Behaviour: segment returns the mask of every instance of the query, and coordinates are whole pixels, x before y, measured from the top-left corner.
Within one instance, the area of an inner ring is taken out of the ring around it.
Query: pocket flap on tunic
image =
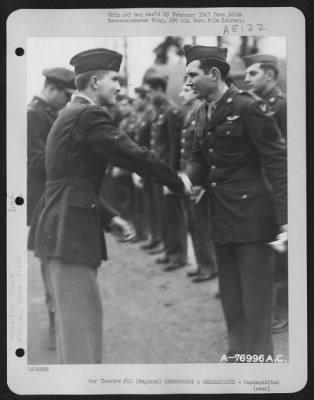
[[[68,205],[73,206],[71,207],[86,208],[92,208],[90,209],[96,208],[96,204],[95,201],[90,194],[80,190],[71,190],[68,197]]]
[[[232,124],[229,125],[227,124],[222,127],[218,127],[220,128],[216,130],[216,136],[223,137],[232,137],[241,136],[243,135],[242,130],[240,126],[235,126]]]

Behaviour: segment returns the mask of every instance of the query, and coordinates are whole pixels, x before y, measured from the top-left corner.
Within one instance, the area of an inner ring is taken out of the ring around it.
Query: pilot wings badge
[[[227,121],[231,121],[232,122],[236,120],[241,116],[237,115],[231,115],[233,116],[228,116],[227,119]]]
[[[232,115],[230,116],[229,116],[226,118],[227,124],[231,124],[235,121],[239,119],[241,117],[238,115]]]

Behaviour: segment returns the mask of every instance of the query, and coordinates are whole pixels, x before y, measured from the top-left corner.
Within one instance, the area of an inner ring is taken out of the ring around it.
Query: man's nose
[[[245,77],[244,81],[247,83],[250,81],[250,78],[248,74],[246,74]]]
[[[185,80],[185,85],[188,86],[192,86],[193,83],[190,77],[187,77],[186,82]]]
[[[117,92],[120,92],[121,88],[119,81],[116,81],[116,88]]]

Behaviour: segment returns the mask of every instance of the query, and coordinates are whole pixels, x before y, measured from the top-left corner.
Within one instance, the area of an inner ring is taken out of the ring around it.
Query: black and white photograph
[[[86,27],[76,31],[24,35],[24,45],[12,57],[23,59],[23,87],[19,108],[24,112],[18,118],[11,107],[8,112],[8,130],[20,122],[20,151],[21,175],[13,174],[8,214],[22,227],[21,253],[11,253],[17,265],[8,269],[8,335],[15,353],[8,360],[15,385],[19,387],[12,368],[26,368],[29,373],[46,371],[45,379],[52,380],[73,368],[85,377],[75,392],[85,394],[116,393],[164,393],[259,392],[288,391],[280,380],[288,386],[286,372],[300,366],[299,388],[306,380],[306,272],[305,247],[305,190],[294,166],[304,171],[305,122],[295,131],[295,108],[303,104],[305,96],[302,77],[294,81],[291,55],[301,41],[302,24],[290,8],[286,15],[301,25],[294,35],[284,23],[278,33],[271,25],[276,13],[257,19],[257,10],[247,9],[176,9],[104,10],[108,22],[102,35],[95,29],[88,35]],[[62,389],[37,389],[43,394],[72,393],[71,378]],[[13,200],[18,196],[25,199],[23,209],[13,214]],[[51,10],[37,10],[33,18],[46,20]],[[300,343],[296,338],[297,324],[303,338]],[[290,269],[297,258],[300,272]],[[136,31],[147,20],[154,24]],[[84,18],[84,11],[77,11],[76,19]],[[90,10],[97,26],[101,20]],[[305,67],[301,46],[299,62]],[[212,26],[207,36],[204,24]],[[119,35],[116,27],[125,26]],[[301,90],[296,96],[296,83]]]

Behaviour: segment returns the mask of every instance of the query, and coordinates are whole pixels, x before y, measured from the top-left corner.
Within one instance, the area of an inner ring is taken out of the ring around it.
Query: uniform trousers
[[[184,216],[184,211],[183,200],[180,196],[172,194],[162,194],[161,198],[163,217],[163,238],[165,249],[165,256],[175,263],[186,263],[187,255],[187,231]]]
[[[203,274],[209,274],[217,270],[217,263],[211,225],[211,221],[209,204],[208,195],[205,193],[197,204],[185,196],[184,203],[186,214],[188,232],[190,233],[199,272]]]
[[[145,199],[144,190],[133,185],[133,197],[134,201],[133,206],[133,217],[132,219],[136,233],[138,239],[142,239],[142,240],[146,239],[148,232],[148,211],[147,207],[148,205]]]
[[[53,297],[53,292],[51,278],[46,260],[41,260],[41,271],[44,285],[45,295],[46,302],[49,314],[50,313],[54,313],[55,309]]]
[[[163,240],[162,235],[162,214],[161,195],[162,197],[161,191],[162,189],[160,185],[154,182],[149,179],[146,179],[144,185],[144,191],[145,201],[148,211],[148,224],[151,237],[151,243],[160,242]]]
[[[56,309],[57,347],[59,362],[63,364],[92,364],[101,363],[102,359],[102,304],[99,289],[97,282],[97,269],[85,265],[69,263],[57,258],[48,258],[48,264],[49,272],[52,285],[54,301]]]
[[[267,243],[263,242],[255,242],[253,243],[216,245],[216,251],[218,264],[219,282],[222,305],[227,326],[229,343],[229,352],[234,353],[243,354],[273,356],[272,331],[272,307],[273,285],[273,251]]]
[[[112,205],[118,210],[121,215],[121,217],[125,219],[129,222],[133,222],[134,193],[134,187],[130,173],[116,177],[114,177],[112,183],[111,190],[113,194],[113,201]]]
[[[275,258],[274,285],[274,293],[273,316],[274,322],[288,319],[288,252],[282,253],[276,253]]]

